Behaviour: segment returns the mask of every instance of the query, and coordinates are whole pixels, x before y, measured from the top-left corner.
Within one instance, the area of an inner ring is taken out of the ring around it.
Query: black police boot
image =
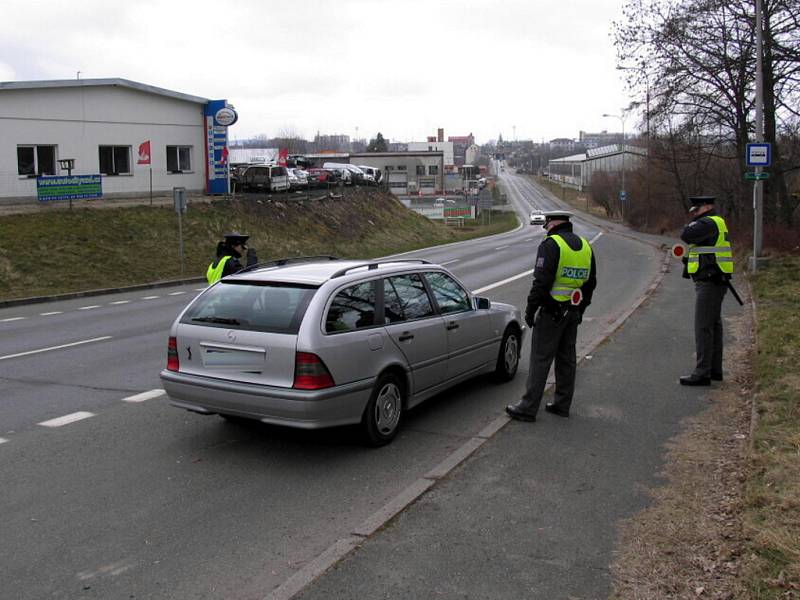
[[[710,377],[711,380],[716,381],[723,381],[723,376],[722,372],[713,372],[712,370]]]
[[[545,406],[546,412],[562,417],[569,418],[569,411],[558,407],[555,402],[548,402]]]
[[[532,414],[520,410],[519,405],[507,405],[505,409],[506,413],[512,418],[516,420],[530,422],[536,422],[536,416]]]
[[[711,377],[704,377],[693,374],[686,376],[680,376],[680,384],[687,386],[709,386],[711,381]]]

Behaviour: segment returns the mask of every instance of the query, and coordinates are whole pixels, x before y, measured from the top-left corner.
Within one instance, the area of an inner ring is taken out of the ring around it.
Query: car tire
[[[509,326],[504,333],[501,343],[494,375],[496,380],[503,382],[511,381],[515,376],[519,366],[520,350],[520,334],[517,328]]]
[[[361,426],[365,442],[370,446],[379,447],[388,444],[396,435],[400,427],[405,399],[405,386],[398,376],[392,373],[385,373],[379,377],[362,416]]]

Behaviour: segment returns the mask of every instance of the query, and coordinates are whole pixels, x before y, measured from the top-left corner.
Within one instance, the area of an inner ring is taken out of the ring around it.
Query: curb
[[[175,280],[162,281],[123,287],[107,288],[54,295],[23,298],[6,300],[0,301],[0,308],[6,308],[25,305],[37,304],[52,301],[66,300],[79,298],[150,289],[197,283],[206,283],[206,277],[195,277]]]

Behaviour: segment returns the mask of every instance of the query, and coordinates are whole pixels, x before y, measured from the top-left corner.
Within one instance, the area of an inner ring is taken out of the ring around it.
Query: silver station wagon
[[[367,442],[377,446],[389,443],[397,433],[404,411],[463,380],[491,372],[501,381],[510,381],[517,371],[524,328],[518,308],[472,295],[446,268],[420,260],[388,261],[339,260],[332,257],[301,257],[256,265],[219,281],[200,294],[177,318],[169,333],[167,368],[161,372],[162,383],[173,405],[195,412],[309,429],[360,423]]]

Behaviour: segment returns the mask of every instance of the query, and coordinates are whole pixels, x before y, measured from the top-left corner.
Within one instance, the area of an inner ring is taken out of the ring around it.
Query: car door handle
[[[398,337],[399,341],[405,341],[410,340],[414,338],[414,335],[408,332],[404,332]]]
[[[459,328],[459,324],[455,322],[451,322],[446,325],[447,330],[453,330]]]

